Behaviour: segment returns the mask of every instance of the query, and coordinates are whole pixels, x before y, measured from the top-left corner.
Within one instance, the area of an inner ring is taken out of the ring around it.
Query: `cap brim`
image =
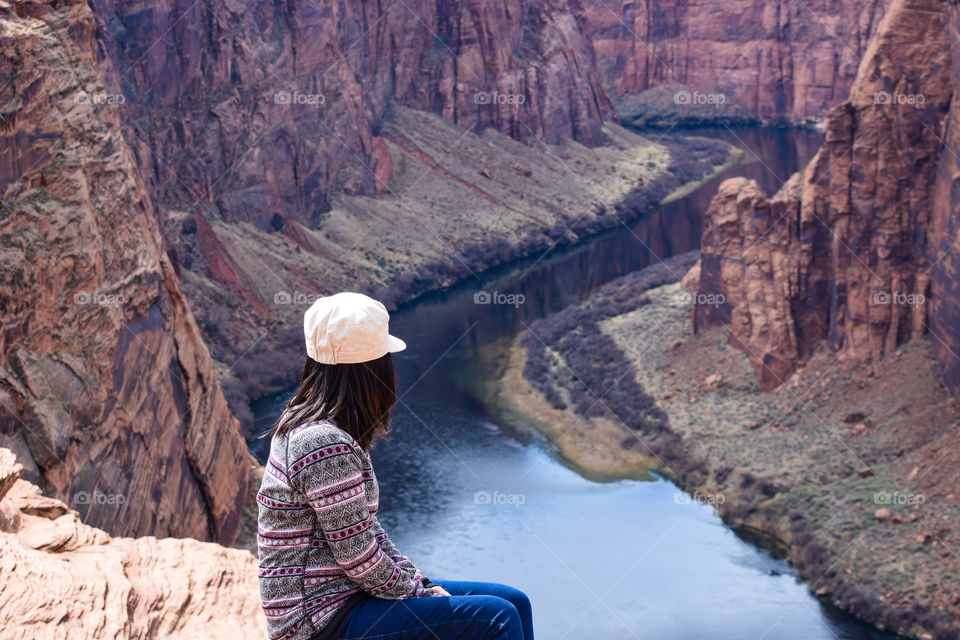
[[[393,353],[403,351],[407,347],[406,343],[402,340],[392,335],[388,335],[388,352]]]

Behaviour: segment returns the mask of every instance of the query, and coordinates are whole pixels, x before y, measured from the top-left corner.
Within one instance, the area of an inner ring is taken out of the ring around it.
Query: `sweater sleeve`
[[[422,574],[407,560],[405,564],[391,557],[396,548],[390,543],[390,552],[381,546],[378,536],[383,530],[366,506],[361,462],[349,444],[335,443],[320,447],[306,456],[307,463],[292,479],[310,502],[334,558],[350,579],[371,595],[387,599],[401,599],[435,595],[424,583]]]
[[[410,559],[402,554],[394,544],[382,527],[378,518],[374,515],[374,526],[377,532],[377,539],[383,552],[403,568],[412,571],[421,576],[421,582],[427,589],[432,590],[434,586],[439,586],[428,578],[422,575]]]
[[[373,522],[372,527],[382,551],[400,566],[406,569],[418,572],[418,570],[409,558],[401,554],[381,525],[376,515],[372,516]]]

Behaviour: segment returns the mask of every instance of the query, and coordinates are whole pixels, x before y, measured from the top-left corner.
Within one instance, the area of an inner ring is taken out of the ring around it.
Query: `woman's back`
[[[360,598],[365,592],[358,581],[381,597],[406,597],[430,594],[421,581],[422,576],[395,550],[376,519],[379,491],[368,454],[362,451],[348,434],[328,420],[297,427],[273,437],[261,487],[257,497],[259,510],[258,547],[261,596],[271,638],[306,638],[330,622],[330,616],[348,600]]]

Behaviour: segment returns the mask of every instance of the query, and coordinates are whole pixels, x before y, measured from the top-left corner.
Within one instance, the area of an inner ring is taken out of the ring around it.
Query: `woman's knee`
[[[521,617],[530,615],[530,600],[524,592],[504,584],[498,584],[490,583],[490,595],[502,598],[514,606],[520,614]]]
[[[520,614],[523,615],[530,612],[531,608],[530,600],[524,592],[512,587],[504,585],[502,593],[496,594],[500,597],[513,604]]]
[[[474,596],[478,619],[488,621],[486,631],[485,640],[523,640],[523,635],[521,617],[516,605],[509,600],[499,596],[485,596]]]

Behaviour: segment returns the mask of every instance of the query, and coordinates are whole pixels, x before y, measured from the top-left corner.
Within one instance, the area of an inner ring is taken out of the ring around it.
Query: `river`
[[[543,441],[520,442],[499,430],[472,391],[488,370],[481,362],[531,321],[581,299],[605,282],[669,256],[698,248],[702,215],[721,180],[740,175],[757,179],[769,195],[811,158],[820,143],[821,135],[805,130],[750,129],[690,131],[729,141],[748,152],[742,162],[689,195],[617,229],[600,234],[572,247],[559,249],[481,274],[448,290],[425,296],[392,314],[391,331],[405,340],[409,349],[395,356],[401,387],[390,436],[376,445],[372,456],[381,487],[381,520],[396,544],[433,578],[499,581],[526,590],[534,605],[536,632],[540,640],[718,639],[723,640],[877,640],[897,637],[873,629],[813,597],[788,564],[735,535],[710,506],[693,502],[666,480],[597,482],[585,479],[557,461]],[[285,399],[285,395],[263,400],[255,408],[259,428],[267,428]],[[479,291],[524,295],[523,305],[474,303]],[[263,461],[265,440],[250,440],[252,451]]]

